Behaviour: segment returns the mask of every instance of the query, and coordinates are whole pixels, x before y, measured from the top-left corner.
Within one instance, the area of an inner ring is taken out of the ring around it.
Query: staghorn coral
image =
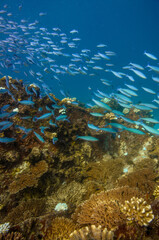
[[[131,201],[125,201],[125,203],[120,206],[120,208],[122,212],[126,217],[128,222],[131,223],[136,222],[141,226],[148,226],[151,221],[152,221],[154,217],[151,206],[147,204],[147,202],[142,198],[141,198],[134,197],[129,200]]]
[[[101,226],[96,227],[95,225],[91,225],[90,227],[85,227],[78,230],[76,230],[72,233],[70,235],[70,239],[68,240],[112,240],[114,239],[114,235],[113,231],[108,231],[107,228],[103,229],[103,231]]]
[[[43,160],[37,163],[33,166],[30,167],[29,172],[18,174],[17,178],[11,183],[9,187],[9,191],[11,194],[15,194],[24,189],[27,187],[32,187],[37,185],[38,183],[39,178],[45,173],[48,171],[48,163],[47,165],[46,161]]]
[[[12,232],[4,235],[0,234],[0,240],[25,240],[25,239],[20,232]]]
[[[46,231],[46,232],[43,238],[45,240],[69,240],[69,235],[76,229],[76,225],[73,222],[73,221],[67,218],[62,217],[58,217],[54,219],[53,220],[50,226]]]
[[[121,224],[125,222],[125,217],[123,213],[121,211],[119,206],[126,200],[130,199],[134,196],[141,196],[141,195],[137,189],[130,188],[126,187],[120,187],[122,188],[118,188],[104,192],[100,192],[99,194],[94,194],[87,200],[78,207],[77,208],[75,212],[72,216],[72,217],[80,226],[89,225],[102,226],[102,228],[107,228],[108,230],[115,229],[117,228],[119,224]]]

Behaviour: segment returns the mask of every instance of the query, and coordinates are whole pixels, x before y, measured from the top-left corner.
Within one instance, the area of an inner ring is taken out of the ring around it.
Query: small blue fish
[[[8,143],[13,142],[17,139],[13,138],[9,138],[5,137],[4,138],[0,138],[0,142],[3,143]]]
[[[57,137],[53,137],[52,142],[53,140],[53,144],[55,144],[58,140],[58,138]]]
[[[6,85],[8,89],[10,88],[9,83],[9,77],[7,76],[5,76],[6,81]]]
[[[1,131],[3,131],[11,127],[13,124],[11,121],[10,123],[3,125],[3,126],[0,130]]]
[[[67,115],[63,114],[59,115],[57,118],[56,116],[56,121],[63,120],[67,120]]]
[[[5,105],[0,109],[2,112],[10,107],[9,103],[8,105]]]
[[[77,136],[76,140],[77,139],[81,139],[87,141],[94,141],[92,142],[97,141],[98,141],[100,140],[96,138],[91,136]]]
[[[45,119],[50,117],[52,114],[53,113],[47,113],[37,118],[37,120]]]
[[[138,129],[131,128],[125,127],[125,131],[126,130],[133,133],[141,135],[142,135],[146,134],[142,131]]]
[[[2,126],[10,123],[10,121],[2,121],[1,123],[0,121],[0,126]]]
[[[90,113],[90,115],[97,117],[103,117],[104,115],[105,114],[97,113]]]
[[[100,129],[100,128],[92,124],[88,124],[90,123],[87,124],[89,128],[94,130],[99,131]]]
[[[23,100],[18,102],[21,104],[26,105],[32,105],[36,104],[32,101],[27,100]]]
[[[34,131],[35,136],[39,139],[37,140],[40,140],[43,144],[45,141],[39,134]]]
[[[8,90],[6,89],[0,89],[0,94],[3,93],[1,94],[8,92]]]
[[[100,130],[111,133],[116,133],[118,132],[114,129],[110,128],[100,128]]]
[[[112,110],[110,106],[107,105],[107,104],[94,99],[91,100],[98,106],[109,111],[111,111]]]

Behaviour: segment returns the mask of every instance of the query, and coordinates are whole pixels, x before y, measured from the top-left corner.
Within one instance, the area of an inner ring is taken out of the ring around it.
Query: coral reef
[[[155,180],[157,177],[157,173],[151,168],[143,168],[143,169],[135,171],[134,171],[123,176],[118,179],[117,187],[122,186],[137,187],[141,192],[147,196],[147,200],[152,197],[155,186],[156,185]]]
[[[54,219],[53,220],[51,224],[46,230],[45,235],[43,237],[44,240],[50,240],[54,239],[55,240],[60,240],[69,239],[69,235],[76,229],[76,225],[74,224],[72,220],[62,217],[58,217]]]
[[[17,178],[11,183],[9,187],[9,191],[11,194],[15,194],[24,189],[28,187],[30,187],[37,186],[39,178],[45,173],[48,171],[48,164],[44,160],[35,164],[35,166],[31,166],[28,172],[24,173],[24,171],[22,174],[18,174]]]
[[[76,230],[72,233],[70,235],[70,240],[92,240],[90,239],[97,240],[112,240],[114,239],[114,235],[113,231],[109,231],[105,228],[106,229],[102,229],[101,226],[96,227],[95,225],[91,225],[90,227],[85,227],[78,230]]]
[[[22,235],[21,233],[17,232],[13,232],[3,235],[0,234],[0,240],[25,240],[25,239]]]
[[[141,196],[140,192],[136,189],[125,187],[121,187],[123,188],[118,188],[97,194],[92,195],[89,199],[84,202],[76,209],[75,214],[72,215],[72,217],[80,226],[93,225],[97,226],[102,226],[102,228],[106,228],[110,230],[118,228],[118,225],[122,225],[125,221],[125,217],[123,213],[122,213],[120,209],[120,205],[126,200],[130,199],[134,196]]]
[[[121,211],[126,217],[129,223],[136,222],[141,226],[148,226],[150,222],[154,219],[154,217],[151,206],[147,204],[147,202],[142,198],[141,198],[134,197],[129,200],[131,201],[125,201],[125,203],[120,206]]]
[[[159,219],[159,191],[158,187],[159,157],[158,138],[149,134],[139,135],[123,130],[112,134],[101,130],[97,131],[89,127],[87,123],[103,128],[111,123],[119,123],[127,127],[140,128],[140,126],[133,127],[131,123],[124,122],[122,118],[117,118],[111,111],[106,113],[100,108],[96,106],[88,109],[74,98],[66,98],[61,101],[52,94],[45,95],[39,98],[40,90],[36,85],[24,85],[23,80],[17,81],[9,77],[10,85],[13,84],[18,88],[18,92],[11,87],[12,96],[7,93],[0,94],[0,108],[7,107],[5,113],[11,114],[10,121],[14,124],[0,133],[0,137],[14,138],[15,141],[7,144],[0,142],[0,222],[2,227],[4,223],[10,222],[6,232],[1,233],[1,239],[25,239],[29,240],[46,239],[95,239],[141,240],[158,239]],[[135,109],[124,109],[120,107],[115,99],[110,99],[109,106],[125,113],[125,117],[130,118],[136,121],[141,117],[151,117],[149,111],[139,111]],[[20,104],[19,101],[28,99],[27,91],[31,92],[33,106]],[[96,142],[83,141],[76,136],[92,136],[100,140]],[[6,79],[2,78],[0,82],[4,90],[6,86]],[[98,113],[102,117],[96,117],[92,112]],[[49,118],[46,117],[48,112],[52,111]],[[13,100],[13,96],[18,100],[18,104]],[[46,118],[38,120],[42,115]],[[104,102],[109,100],[104,98]]]

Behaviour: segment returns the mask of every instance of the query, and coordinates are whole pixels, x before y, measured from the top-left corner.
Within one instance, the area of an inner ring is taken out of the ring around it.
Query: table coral
[[[114,239],[114,235],[113,231],[108,231],[107,228],[103,229],[103,231],[101,226],[96,227],[95,225],[91,225],[90,227],[85,227],[78,230],[76,230],[72,233],[70,235],[70,240],[92,240],[90,239],[99,240],[112,240]]]
[[[47,165],[46,161],[43,160],[37,163],[33,166],[30,167],[29,172],[23,173],[18,175],[16,179],[11,183],[9,187],[9,191],[11,194],[15,194],[19,192],[21,190],[25,189],[27,187],[31,187],[36,186],[40,177],[46,172],[47,172],[48,168],[48,163]]]
[[[154,216],[152,210],[151,205],[148,205],[146,201],[142,198],[141,198],[134,197],[129,200],[131,201],[125,201],[125,203],[124,204],[120,206],[120,208],[123,214],[127,216],[126,217],[129,223],[137,222],[140,226],[148,226],[151,221],[153,220]]]

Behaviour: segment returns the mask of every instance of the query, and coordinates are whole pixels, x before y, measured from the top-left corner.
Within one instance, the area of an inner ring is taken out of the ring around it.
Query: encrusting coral
[[[141,198],[134,197],[129,200],[131,201],[125,201],[125,203],[124,204],[120,206],[120,208],[122,212],[126,217],[129,223],[136,222],[141,226],[148,226],[151,221],[152,221],[154,217],[151,206],[147,204],[147,202],[142,198]]]
[[[102,228],[101,226],[96,227],[95,225],[91,225],[90,227],[84,227],[78,230],[75,230],[72,234],[71,232],[69,240],[113,240],[114,238],[114,232],[112,231],[108,231],[107,228],[103,229]]]

